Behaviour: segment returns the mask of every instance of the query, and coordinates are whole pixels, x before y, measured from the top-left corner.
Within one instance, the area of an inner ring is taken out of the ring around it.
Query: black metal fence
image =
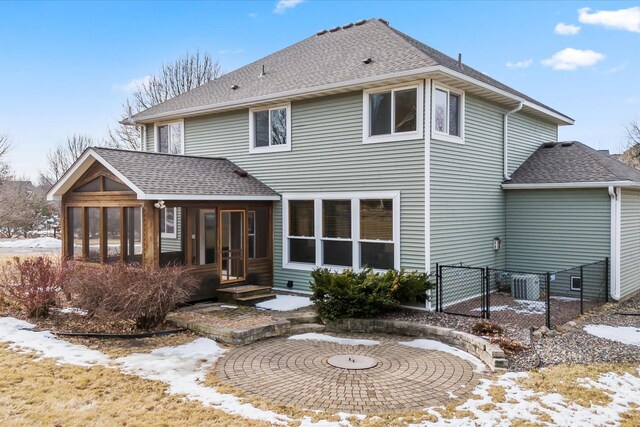
[[[525,327],[546,325],[548,327],[565,323],[607,301],[609,293],[609,259],[604,260],[559,271],[543,273],[463,266],[464,265],[436,265],[436,311],[459,315],[487,319],[500,323],[508,323]]]

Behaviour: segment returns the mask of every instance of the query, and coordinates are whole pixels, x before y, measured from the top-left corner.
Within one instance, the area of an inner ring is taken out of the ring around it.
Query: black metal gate
[[[472,267],[457,265],[444,265],[436,264],[436,311],[471,317],[489,318],[489,312],[488,273],[486,268]]]

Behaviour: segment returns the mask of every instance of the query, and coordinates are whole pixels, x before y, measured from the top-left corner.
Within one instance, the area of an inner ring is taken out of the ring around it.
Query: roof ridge
[[[608,161],[614,161],[636,173],[640,173],[639,171],[634,168],[632,168],[616,159],[611,158],[607,155],[605,155],[597,150],[582,143],[578,141],[573,141],[577,146],[595,160],[601,165],[610,173],[615,176],[619,179],[624,180],[628,180],[628,178],[620,175],[615,170],[611,168],[611,164],[605,163]]]
[[[213,157],[192,155],[176,154],[156,152],[139,150],[122,149],[110,147],[91,146],[86,149],[100,150],[104,150],[120,152],[125,152],[141,154],[155,155],[175,157],[182,158],[192,158],[214,160],[225,160],[230,161],[224,157]]]
[[[376,21],[384,27],[396,38],[402,41],[406,45],[412,49],[418,52],[421,56],[426,57],[437,62],[438,64],[442,65],[439,60],[428,55],[408,40],[406,39],[408,38],[420,43],[418,40],[411,37],[393,27],[389,23],[385,23],[380,20],[380,18],[372,18],[366,22]],[[446,56],[443,52],[442,54]],[[434,50],[436,49],[430,48]]]

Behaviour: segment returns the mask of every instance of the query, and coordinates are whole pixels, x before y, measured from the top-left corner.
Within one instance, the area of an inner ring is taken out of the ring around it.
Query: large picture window
[[[270,108],[258,108],[250,110],[250,152],[253,153],[273,151],[291,151],[291,108],[289,104],[275,106]]]
[[[285,232],[284,253],[284,268],[289,268],[310,270],[316,267],[325,267],[337,269],[348,268],[360,269],[369,267],[380,270],[395,269],[400,267],[399,252],[399,192],[374,193],[364,192],[351,194],[340,193],[321,195],[283,195],[284,210],[283,225]]]
[[[417,139],[422,137],[423,107],[422,95],[423,87],[421,83],[416,85],[368,90],[364,92],[364,106],[363,110],[364,116],[364,143]]]

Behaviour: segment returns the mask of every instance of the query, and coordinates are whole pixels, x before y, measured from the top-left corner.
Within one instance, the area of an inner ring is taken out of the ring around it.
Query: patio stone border
[[[421,324],[405,321],[385,319],[370,319],[351,318],[335,321],[324,320],[329,332],[370,333],[380,333],[432,339],[450,345],[473,355],[483,361],[493,372],[507,368],[507,362],[503,350],[497,345],[491,343],[480,337],[465,332],[443,327]]]
[[[250,327],[239,329],[230,328],[201,321],[186,320],[178,314],[171,313],[166,319],[179,326],[186,328],[194,332],[205,336],[218,342],[233,345],[246,345],[265,338],[277,337],[289,334],[291,329],[291,323],[285,319],[276,319],[271,323],[264,325]]]

